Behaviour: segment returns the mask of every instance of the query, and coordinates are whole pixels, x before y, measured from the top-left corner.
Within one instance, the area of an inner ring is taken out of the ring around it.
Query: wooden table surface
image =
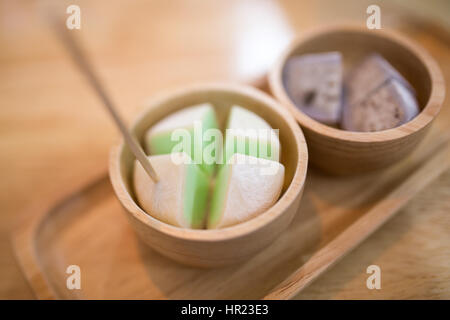
[[[220,1],[187,0],[169,1],[72,0],[56,2],[66,5],[77,4],[81,7],[81,30],[73,32],[79,33],[108,88],[126,119],[131,120],[147,97],[164,89],[191,82],[216,80],[235,81],[250,81],[262,75],[293,36],[305,29],[323,24],[348,21],[365,24],[367,6],[373,1]],[[2,176],[0,183],[0,299],[33,298],[33,294],[22,275],[14,258],[10,242],[10,232],[20,213],[31,203],[51,196],[57,189],[74,184],[87,176],[97,176],[106,170],[109,148],[118,137],[118,133],[92,93],[39,16],[43,1],[0,0],[0,165]],[[446,172],[415,199],[395,218],[301,294],[297,298],[445,298],[450,299],[450,250],[448,246],[450,234],[450,172]],[[422,18],[437,13],[432,20],[439,22],[439,11],[448,10],[448,1],[426,2],[433,10],[422,10],[419,1],[410,6],[396,0],[397,9],[415,12]],[[366,268],[373,264],[380,266],[382,273],[382,289],[374,293],[366,288]],[[390,12],[392,4],[376,1],[382,9],[382,25],[396,26],[397,21]],[[436,58],[443,69],[450,72],[450,60],[448,54]],[[416,35],[426,42],[427,32],[419,29]]]

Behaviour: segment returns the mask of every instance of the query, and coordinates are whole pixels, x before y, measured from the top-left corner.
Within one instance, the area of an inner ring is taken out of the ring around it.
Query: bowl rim
[[[395,31],[388,29],[370,30],[359,25],[346,24],[324,26],[305,31],[302,35],[295,39],[282,54],[271,69],[269,73],[269,86],[272,93],[293,115],[296,120],[302,127],[322,135],[338,140],[359,143],[392,141],[398,139],[403,138],[428,126],[438,114],[444,101],[445,93],[445,87],[443,75],[436,61],[430,56],[426,50],[419,45],[408,38]],[[410,121],[400,126],[385,130],[374,132],[364,132],[348,131],[332,127],[315,120],[299,110],[293,103],[286,92],[282,79],[282,72],[287,59],[290,57],[291,53],[304,43],[316,37],[340,32],[365,34],[382,38],[398,44],[410,52],[421,62],[428,73],[431,80],[431,91],[427,102],[418,115]]]
[[[186,229],[170,225],[153,217],[140,208],[127,190],[121,174],[121,157],[124,147],[123,139],[111,149],[109,161],[109,171],[110,179],[117,197],[128,213],[147,226],[172,237],[183,240],[209,242],[229,240],[245,236],[256,231],[269,224],[288,210],[291,205],[302,193],[306,178],[308,163],[308,152],[303,132],[291,115],[285,108],[281,107],[279,102],[260,90],[246,85],[218,82],[220,83],[202,83],[180,87],[163,93],[148,101],[145,107],[136,118],[131,127],[132,129],[155,108],[165,101],[174,99],[197,92],[214,91],[219,91],[250,96],[254,99],[280,115],[294,136],[298,159],[292,180],[287,189],[272,207],[259,215],[245,222],[222,229]]]

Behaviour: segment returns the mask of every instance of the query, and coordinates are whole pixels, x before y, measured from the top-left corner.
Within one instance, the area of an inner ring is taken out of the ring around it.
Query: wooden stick
[[[65,25],[63,20],[59,19],[54,13],[50,18],[54,28],[71,55],[72,59],[86,77],[91,85],[98,95],[122,134],[126,143],[152,180],[156,183],[159,179],[155,171],[139,143],[136,141],[135,137],[131,135],[122,119],[102,85],[93,68],[84,54],[80,46]]]
[[[420,191],[441,174],[449,168],[449,147],[448,138],[446,141],[438,146],[438,150],[429,160],[410,176],[392,192],[364,215],[328,244],[312,256],[308,261],[268,294],[264,298],[265,300],[286,299],[290,299],[296,295],[310,284],[323,273],[356,247],[378,229],[382,225],[391,218],[411,199]]]

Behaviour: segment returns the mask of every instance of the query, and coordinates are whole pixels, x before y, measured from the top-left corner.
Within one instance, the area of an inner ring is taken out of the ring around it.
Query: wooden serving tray
[[[351,178],[335,178],[323,175],[315,170],[309,172],[306,187],[299,212],[289,229],[264,251],[248,261],[238,265],[217,269],[200,269],[183,266],[161,256],[141,243],[130,227],[106,175],[64,198],[58,203],[42,208],[16,231],[14,238],[16,253],[25,274],[38,298],[125,299],[129,298],[158,299],[210,299],[214,298],[253,299],[260,298],[306,261],[311,254],[328,243],[373,206],[419,167],[436,149],[434,141],[439,140],[440,130],[435,129],[427,136],[426,141],[406,160],[384,171]],[[67,290],[66,285],[66,268],[73,264],[81,267],[82,290]]]
[[[261,298],[307,261],[310,256],[329,243],[383,199],[390,195],[392,191],[426,162],[439,148],[450,123],[450,113],[445,106],[425,140],[407,159],[385,170],[359,176],[338,178],[325,175],[313,169],[309,170],[305,190],[299,212],[290,227],[268,248],[244,263],[219,269],[201,269],[183,266],[161,256],[141,243],[130,227],[106,175],[86,182],[46,203],[40,203],[24,213],[22,222],[13,234],[13,244],[21,267],[38,298],[83,299],[223,299],[256,299]],[[81,290],[67,290],[66,285],[66,268],[70,265],[78,265],[81,269]],[[426,38],[422,44],[429,48],[432,54],[448,55],[449,48],[437,38]],[[443,157],[442,163],[434,162],[435,166],[447,166]],[[446,79],[450,79],[449,70],[444,70]]]

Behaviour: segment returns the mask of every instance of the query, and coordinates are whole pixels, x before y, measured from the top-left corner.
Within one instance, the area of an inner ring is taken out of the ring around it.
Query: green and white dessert
[[[218,127],[216,116],[213,106],[208,103],[202,104],[183,109],[168,116],[151,127],[145,134],[145,145],[147,153],[151,155],[168,154],[174,152],[174,148],[181,143],[181,136],[178,134],[184,132],[178,129],[184,129],[188,136],[190,141],[186,141],[186,145],[176,150],[176,152],[186,152],[193,160],[197,162],[206,173],[210,174],[214,171],[215,162],[205,160],[203,151],[211,142],[205,140],[204,132],[210,129],[217,129]]]
[[[135,160],[134,175],[134,189],[139,204],[150,215],[159,220],[175,226],[187,228],[200,228],[204,227],[205,218],[209,185],[209,176],[195,164],[191,162],[191,158],[185,153],[175,154],[180,161],[174,162],[171,154],[157,155],[148,157],[153,167],[160,178],[155,184],[145,171],[139,162]]]
[[[229,163],[221,167],[216,179],[207,225],[208,229],[222,228],[234,225],[248,220],[269,209],[277,200],[280,195],[282,189],[284,178],[284,166],[276,161],[269,160],[236,153],[230,159]]]
[[[279,161],[281,149],[279,139],[277,135],[270,125],[263,119],[254,113],[239,106],[232,106],[227,124],[225,142],[224,154],[223,159],[225,164],[235,153],[243,154],[275,161]]]

